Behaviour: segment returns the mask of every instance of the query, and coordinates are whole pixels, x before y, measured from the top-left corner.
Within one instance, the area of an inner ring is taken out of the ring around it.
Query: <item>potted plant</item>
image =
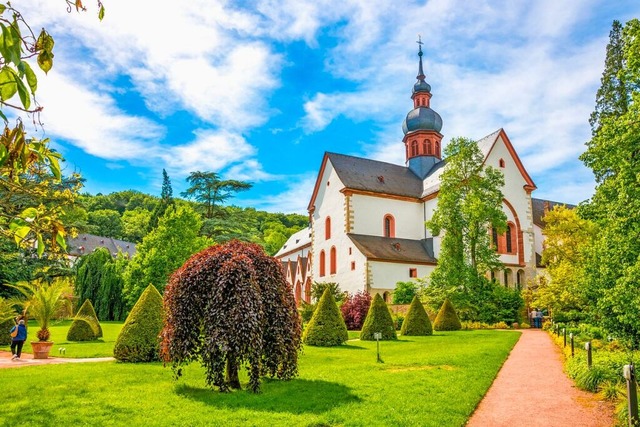
[[[72,294],[72,289],[68,278],[57,277],[50,281],[36,280],[29,282],[20,282],[12,287],[18,289],[25,297],[24,306],[24,313],[36,320],[40,327],[36,335],[39,341],[31,343],[35,359],[47,359],[53,342],[49,341],[50,336],[49,325],[52,319],[62,311],[66,309],[69,313],[72,308],[71,300]]]

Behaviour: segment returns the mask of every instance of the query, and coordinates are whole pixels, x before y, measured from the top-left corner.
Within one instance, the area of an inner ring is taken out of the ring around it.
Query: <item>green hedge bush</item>
[[[90,321],[94,323],[94,329],[96,329],[96,338],[99,338],[103,336],[103,332],[95,311],[93,305],[89,299],[86,299],[76,314],[76,318],[81,318]]]
[[[67,334],[67,341],[92,341],[97,339],[97,330],[94,323],[89,319],[75,317],[71,325]]]
[[[10,345],[12,340],[10,335],[10,331],[13,326],[15,326],[15,324],[14,320],[10,319],[7,320],[3,322],[0,322],[0,345]]]
[[[134,306],[126,320],[114,346],[114,357],[118,360],[124,362],[147,362],[159,360],[159,335],[163,326],[163,303],[161,295],[153,285],[149,285],[142,294]]]
[[[425,336],[433,334],[433,328],[428,316],[422,304],[416,295],[414,296],[401,329],[401,334],[404,336]]]
[[[348,340],[348,333],[347,328],[330,288],[327,287],[322,295],[312,316],[304,332],[303,338],[303,342],[308,345],[317,346],[335,346],[340,345]]]
[[[433,328],[438,331],[453,331],[460,330],[462,326],[459,318],[452,304],[447,297],[444,302],[439,311],[433,324]]]
[[[397,338],[393,320],[389,310],[386,304],[380,295],[376,294],[372,301],[366,318],[361,331],[360,338],[362,340],[375,340],[374,333],[378,332],[382,334],[382,340],[396,340]]]

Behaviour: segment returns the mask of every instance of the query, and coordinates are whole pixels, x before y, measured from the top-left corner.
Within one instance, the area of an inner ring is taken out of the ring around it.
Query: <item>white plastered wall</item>
[[[395,237],[409,239],[421,239],[425,238],[424,217],[422,203],[403,200],[399,200],[355,194],[351,196],[351,208],[353,220],[351,233],[378,236],[384,236],[384,219],[385,215],[389,214],[393,216],[395,221]]]

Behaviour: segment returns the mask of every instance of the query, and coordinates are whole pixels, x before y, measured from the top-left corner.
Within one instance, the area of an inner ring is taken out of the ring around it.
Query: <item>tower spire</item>
[[[419,46],[419,54],[418,52],[419,60],[419,71],[417,77],[418,81],[423,81],[425,80],[425,76],[423,70],[423,66],[422,59],[423,53],[421,48],[423,43],[421,40],[421,36],[419,34],[418,36],[418,41],[416,42]]]

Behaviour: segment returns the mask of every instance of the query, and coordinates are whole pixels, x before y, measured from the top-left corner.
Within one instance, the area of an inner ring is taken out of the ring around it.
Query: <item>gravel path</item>
[[[50,357],[46,359],[34,359],[32,354],[22,353],[21,359],[11,360],[12,356],[10,352],[4,351],[0,351],[0,369],[7,368],[16,368],[20,367],[41,365],[48,364],[75,363],[97,362],[110,361],[116,360],[112,357],[92,358],[84,358],[78,359],[70,358]]]
[[[489,390],[467,424],[468,427],[494,427],[507,426],[512,427],[527,426],[562,427],[569,426],[592,427],[614,426],[613,410],[611,406],[598,400],[595,395],[577,389],[563,371],[562,364],[562,355],[546,332],[538,330],[523,330],[521,337],[509,356]]]

